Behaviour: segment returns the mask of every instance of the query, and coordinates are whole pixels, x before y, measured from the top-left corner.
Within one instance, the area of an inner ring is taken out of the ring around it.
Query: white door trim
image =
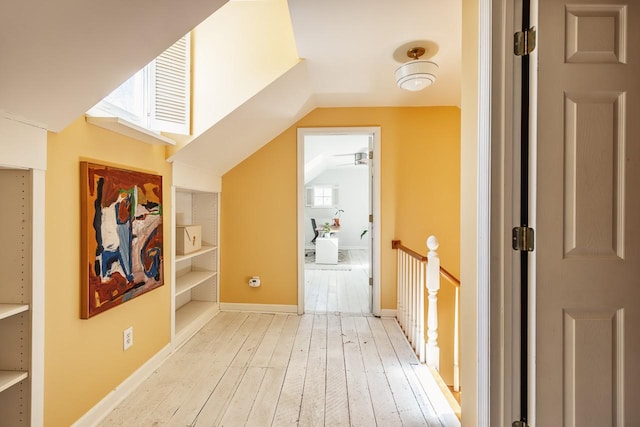
[[[493,35],[493,61],[492,80],[499,83],[492,88],[491,113],[492,136],[491,185],[493,219],[491,223],[490,259],[496,260],[490,271],[491,285],[491,320],[490,333],[492,368],[490,375],[491,390],[490,399],[490,418],[492,426],[510,427],[513,421],[519,419],[519,399],[516,395],[520,385],[518,372],[520,331],[517,327],[520,318],[519,295],[519,254],[511,249],[511,229],[519,220],[519,162],[519,148],[512,143],[520,140],[519,107],[521,98],[519,78],[520,72],[520,61],[513,54],[513,33],[521,27],[522,5],[514,0],[500,0],[493,3],[493,15],[496,19],[491,24]],[[529,323],[530,327],[529,354],[535,354],[535,252],[530,255],[530,310]],[[535,225],[535,132],[530,137],[530,181],[530,226]],[[529,361],[529,425],[535,425],[535,362]],[[535,103],[530,105],[530,122],[535,123]],[[532,0],[532,27],[536,19],[536,0]],[[531,58],[531,69],[536,70],[537,54],[535,50]],[[531,92],[536,93],[535,74],[530,83]],[[532,95],[529,102],[535,102]]]
[[[381,145],[381,127],[337,127],[335,128],[298,128],[297,133],[297,185],[298,261],[298,314],[304,314],[304,250],[305,246],[304,219],[304,136],[309,135],[358,134],[366,134],[373,135],[374,157],[374,188],[372,189],[374,198],[373,245],[372,249],[374,262],[373,269],[373,315],[381,316],[380,285],[380,220],[381,205],[380,201],[381,187],[380,183]]]
[[[512,345],[519,340],[518,332],[513,326],[515,320],[519,318],[518,306],[513,303],[514,264],[518,260],[510,246],[510,232],[515,223],[517,212],[514,206],[514,177],[518,172],[519,164],[513,161],[514,151],[518,150],[511,142],[519,138],[516,120],[515,106],[519,104],[520,95],[518,88],[514,87],[514,75],[519,71],[512,52],[512,35],[515,30],[516,19],[520,19],[520,11],[514,0],[500,0],[493,4],[494,21],[489,23],[492,29],[492,41],[493,51],[490,59],[493,65],[491,74],[493,81],[498,82],[492,89],[490,105],[492,109],[491,118],[492,149],[491,164],[491,205],[494,213],[490,231],[490,259],[498,260],[489,271],[491,281],[490,312],[492,322],[490,326],[490,352],[494,362],[489,377],[491,385],[489,413],[489,420],[484,424],[499,427],[509,427],[516,418],[514,414],[518,406],[518,402],[513,395],[519,386],[519,377],[513,373],[515,352]],[[482,15],[479,28],[486,28],[486,16]],[[479,0],[487,4],[490,0]]]
[[[492,2],[488,0],[480,0],[478,12],[479,26],[478,49],[478,150],[477,189],[478,193],[477,210],[477,349],[478,364],[476,374],[477,378],[476,400],[477,410],[477,427],[490,427],[490,320],[491,308],[490,303],[491,195],[491,140],[492,52]]]

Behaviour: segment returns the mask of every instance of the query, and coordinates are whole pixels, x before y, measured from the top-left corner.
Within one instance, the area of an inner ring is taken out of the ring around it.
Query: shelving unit
[[[174,187],[174,234],[176,225],[200,225],[202,229],[202,246],[200,250],[184,255],[176,255],[174,244],[173,317],[173,341],[174,347],[178,347],[194,334],[212,318],[219,310],[218,272],[219,268],[218,242],[219,228],[218,220],[219,216],[219,194],[215,192],[201,191]]]
[[[29,304],[12,304],[0,303],[0,320],[4,319],[23,312],[29,310]]]
[[[0,371],[0,392],[2,392],[14,385],[19,383],[24,380],[28,378],[28,372],[16,371]]]
[[[0,209],[0,222],[2,226],[0,233],[0,270],[2,274],[0,285],[0,412],[2,416],[1,425],[26,426],[31,425],[30,413],[31,409],[31,355],[32,319],[31,303],[32,293],[32,254],[31,173],[27,170],[0,169],[0,200],[11,208]]]

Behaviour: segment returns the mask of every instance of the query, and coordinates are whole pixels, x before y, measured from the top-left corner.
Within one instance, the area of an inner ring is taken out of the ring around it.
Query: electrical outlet
[[[126,350],[130,348],[133,344],[133,327],[128,327],[130,328],[125,329],[123,333],[123,350]]]

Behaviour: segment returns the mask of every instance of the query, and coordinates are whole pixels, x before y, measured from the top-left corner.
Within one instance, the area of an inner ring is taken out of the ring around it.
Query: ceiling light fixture
[[[433,84],[436,79],[436,72],[439,66],[433,62],[419,59],[425,52],[424,47],[411,47],[406,53],[408,57],[413,60],[405,63],[396,69],[395,74],[396,83],[400,88],[411,91],[419,91]]]

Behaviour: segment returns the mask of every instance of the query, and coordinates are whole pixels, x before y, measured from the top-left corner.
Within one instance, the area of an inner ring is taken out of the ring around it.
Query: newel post
[[[439,371],[439,363],[440,355],[438,343],[438,320],[437,297],[440,286],[440,261],[436,251],[439,246],[437,238],[433,235],[428,237],[427,242],[427,246],[429,250],[427,256],[427,276],[426,285],[428,292],[428,307],[426,357],[427,364]]]

